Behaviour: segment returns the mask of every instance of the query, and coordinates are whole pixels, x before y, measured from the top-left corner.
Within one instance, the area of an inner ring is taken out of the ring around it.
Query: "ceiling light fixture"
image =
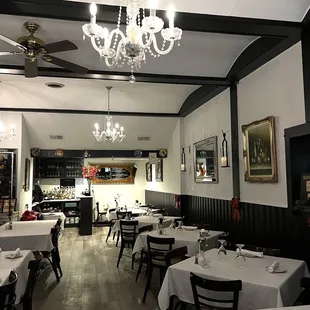
[[[113,87],[109,86],[105,88],[108,90],[108,115],[106,116],[106,120],[104,128],[104,130],[100,132],[99,128],[99,124],[97,123],[94,124],[95,129],[93,132],[93,136],[96,138],[97,142],[107,141],[118,142],[122,142],[126,136],[124,133],[124,127],[121,127],[117,122],[113,127],[113,123],[112,116],[110,116],[110,91]]]
[[[11,124],[10,128],[7,128],[7,127],[4,123],[1,118],[1,113],[0,115],[0,142],[4,140],[10,140],[14,137],[16,136],[15,127],[15,125],[13,124]]]
[[[82,25],[84,36],[90,37],[93,48],[97,51],[108,67],[112,67],[116,66],[121,67],[126,63],[131,67],[131,75],[129,79],[131,83],[135,83],[135,78],[133,72],[141,68],[141,63],[146,61],[146,52],[155,58],[168,54],[172,50],[175,41],[180,41],[182,36],[182,30],[174,26],[175,13],[171,9],[167,14],[169,21],[169,28],[164,28],[164,21],[160,18],[156,16],[156,0],[150,0],[150,15],[146,16],[144,8],[140,10],[139,0],[127,0],[126,21],[126,30],[125,34],[120,28],[121,26],[122,6],[120,6],[117,23],[117,27],[110,32],[107,28],[100,26],[96,22],[97,7],[95,3],[91,3],[90,8],[90,23]],[[161,47],[158,47],[157,39],[155,34],[160,32],[163,40]],[[166,47],[167,42],[170,44]]]

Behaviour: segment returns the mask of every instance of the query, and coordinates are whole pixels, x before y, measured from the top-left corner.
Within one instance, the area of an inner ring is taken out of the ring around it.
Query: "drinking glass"
[[[242,250],[242,249],[244,246],[244,244],[236,244],[237,248],[236,263],[237,267],[240,268],[246,268],[246,258]]]
[[[178,221],[178,224],[177,231],[183,231],[183,222],[182,221]]]
[[[206,244],[200,244],[200,248],[199,252],[198,263],[201,267],[206,268],[210,267],[209,266],[208,261],[205,254],[206,249],[208,245]]]
[[[217,256],[219,261],[222,262],[226,262],[227,258],[227,252],[224,245],[225,241],[226,240],[218,240],[218,241],[220,244],[220,246],[217,252]]]

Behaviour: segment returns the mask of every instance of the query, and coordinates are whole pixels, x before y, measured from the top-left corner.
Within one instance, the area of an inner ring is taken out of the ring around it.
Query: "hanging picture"
[[[157,160],[155,164],[155,178],[157,182],[163,182],[163,159],[159,159],[161,160]]]
[[[146,164],[146,181],[148,182],[152,182],[152,166],[149,162],[147,163]]]
[[[256,121],[250,124],[242,126],[243,137],[244,153],[245,177],[245,181],[249,182],[270,183],[277,183],[277,165],[276,150],[274,117],[270,116],[262,120]]]

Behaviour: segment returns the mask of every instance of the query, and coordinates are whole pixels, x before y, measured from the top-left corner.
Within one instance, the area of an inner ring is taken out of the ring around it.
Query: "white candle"
[[[221,157],[221,165],[222,167],[226,167],[227,165],[227,157]]]
[[[175,12],[173,10],[169,10],[167,13],[167,14],[169,21],[169,28],[172,29],[174,28],[174,24]]]
[[[91,20],[91,24],[96,24],[96,20],[97,8],[96,4],[93,2],[92,4],[91,2],[90,8]]]

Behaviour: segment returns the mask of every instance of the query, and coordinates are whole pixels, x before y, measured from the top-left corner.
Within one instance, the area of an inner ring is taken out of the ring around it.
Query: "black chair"
[[[162,283],[164,275],[167,269],[165,259],[165,254],[171,250],[172,246],[175,242],[175,238],[160,238],[147,235],[148,255],[148,273],[147,280],[143,297],[143,302],[144,304],[147,296],[147,293],[150,288],[151,281],[154,268],[158,268],[160,273],[160,283]]]
[[[104,216],[108,215],[107,214],[107,213],[106,211],[100,212],[99,207],[99,202],[96,202],[96,206],[97,216],[95,226],[97,226],[101,217]]]
[[[126,212],[128,211],[116,211],[117,220],[122,220],[123,218],[123,221],[126,217],[127,215],[130,219],[132,216],[132,212],[130,211]],[[116,246],[117,248],[118,244],[120,236],[120,232],[119,230],[117,234]]]
[[[126,246],[130,247],[133,249],[136,239],[137,231],[138,221],[124,220],[120,220],[120,226],[121,242],[121,246],[118,259],[117,266],[118,268],[122,255],[123,255],[123,251]],[[134,255],[132,255],[132,268],[133,270],[134,262]]]
[[[172,265],[182,261],[186,259],[188,253],[187,246],[182,246],[184,247],[181,247],[173,249],[165,254],[164,259],[165,257],[166,266],[167,268]]]
[[[216,281],[203,278],[191,273],[190,278],[195,305],[196,310],[201,310],[201,307],[203,307],[220,310],[223,309],[238,310],[239,293],[242,289],[242,280],[226,281]],[[224,292],[231,293],[232,297],[221,299],[214,298],[208,297],[201,295],[201,289],[214,292]],[[214,306],[214,303],[217,303],[227,305],[224,307],[218,306]],[[198,294],[197,287],[200,289]]]
[[[113,219],[108,222],[109,226],[109,230],[106,238],[106,242],[107,242],[109,237],[110,237],[112,230],[113,227],[116,221],[117,220]],[[117,211],[116,210],[115,208],[111,208],[110,210],[109,208],[109,212]],[[113,241],[115,238],[116,232],[115,234],[114,232],[113,237]]]
[[[23,298],[23,310],[32,310],[32,302],[34,289],[37,283],[40,273],[40,267],[41,259],[37,259],[29,262],[28,267],[30,271],[28,276],[26,288]]]
[[[281,253],[280,249],[267,248],[255,246],[256,245],[246,245],[245,249],[251,250],[254,251],[261,252],[265,255],[279,257],[281,257]]]
[[[303,292],[300,295],[294,305],[310,305],[310,278],[304,277],[301,279],[300,286],[300,287],[304,288]]]
[[[15,309],[14,304],[15,304],[16,296],[15,292],[16,286],[18,280],[18,276],[15,271],[11,271],[9,278],[9,282],[7,285],[1,286],[0,287],[0,309],[3,310],[11,310]]]
[[[143,265],[146,265],[147,268],[148,260],[148,253],[147,249],[142,248],[144,249],[141,250],[140,257],[139,265],[138,269],[135,282],[136,281],[137,282],[139,275],[141,272]],[[139,234],[145,232],[154,230],[153,229],[153,225],[147,225],[139,228]]]

